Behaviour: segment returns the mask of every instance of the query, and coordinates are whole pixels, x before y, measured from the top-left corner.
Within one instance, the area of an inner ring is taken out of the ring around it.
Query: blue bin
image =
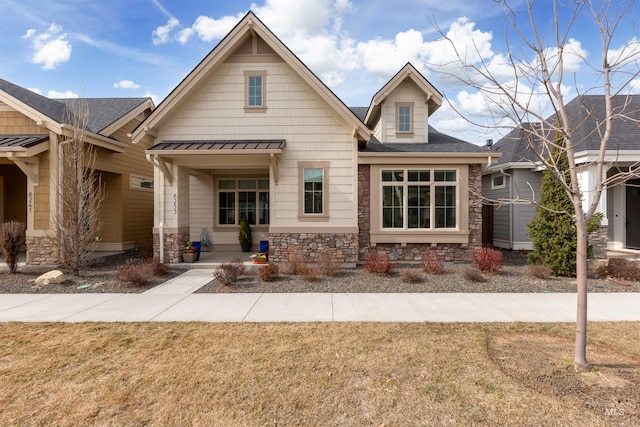
[[[196,261],[198,261],[200,256],[201,248],[201,242],[199,241],[195,241],[191,243],[196,250]]]
[[[268,241],[266,240],[261,240],[260,243],[260,252],[263,253],[267,254],[268,257],[268,246],[269,248]]]

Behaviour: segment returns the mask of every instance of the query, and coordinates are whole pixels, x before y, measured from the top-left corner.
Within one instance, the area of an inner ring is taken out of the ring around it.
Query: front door
[[[627,248],[640,249],[640,180],[631,180],[627,183],[626,190],[626,244]]]

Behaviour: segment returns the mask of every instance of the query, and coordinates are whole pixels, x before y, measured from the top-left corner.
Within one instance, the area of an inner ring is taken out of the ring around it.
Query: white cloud
[[[157,94],[153,94],[149,91],[146,91],[144,95],[144,97],[147,97],[152,99],[153,103],[157,106],[159,102],[159,97]]]
[[[78,98],[79,96],[78,94],[72,91],[68,90],[63,92],[59,92],[54,90],[50,90],[47,94],[48,97],[51,98],[59,99],[64,98]]]
[[[629,93],[632,94],[640,94],[640,78],[638,78],[636,79],[631,81],[629,85]]]
[[[67,39],[67,34],[58,34],[62,31],[62,27],[54,23],[52,23],[45,33],[40,34],[34,29],[28,29],[23,38],[30,41],[34,50],[31,60],[32,63],[41,65],[44,70],[52,70],[56,68],[61,64],[69,61],[72,53],[72,47],[70,43]]]
[[[216,19],[205,16],[199,16],[196,20],[191,28],[200,38],[202,40],[207,42],[224,37],[238,22],[244,14],[240,14],[236,16],[228,16]]]
[[[637,63],[640,59],[640,40],[634,37],[618,49],[613,49],[609,50],[607,57],[609,62],[613,65],[623,66],[632,64],[633,62]]]
[[[121,80],[113,84],[113,87],[117,89],[136,89],[140,88],[140,85],[130,80]]]
[[[41,95],[42,93],[41,89],[37,88],[26,88],[29,90],[37,94]]]
[[[171,31],[179,25],[179,21],[176,18],[170,17],[166,25],[162,26],[158,26],[152,33],[152,41],[154,45],[158,45],[167,43],[170,41]]]
[[[411,62],[418,70],[423,69],[425,44],[421,33],[412,29],[405,32],[398,33],[394,40],[373,40],[363,43],[358,43],[357,50],[363,65],[367,73],[376,77],[382,81],[387,80],[403,67],[407,62]]]

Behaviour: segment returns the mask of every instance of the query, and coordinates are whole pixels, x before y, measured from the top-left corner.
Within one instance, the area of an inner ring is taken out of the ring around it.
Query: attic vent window
[[[249,112],[264,111],[266,108],[266,71],[245,71],[245,111]]]

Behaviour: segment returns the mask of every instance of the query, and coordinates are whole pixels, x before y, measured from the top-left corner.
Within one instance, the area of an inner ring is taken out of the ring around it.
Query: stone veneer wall
[[[600,226],[599,228],[588,236],[589,242],[593,249],[593,259],[607,259],[607,251],[608,235],[607,237],[608,230],[608,226]]]
[[[469,165],[469,245],[453,244],[438,244],[432,247],[431,243],[417,244],[377,244],[373,248],[370,243],[370,165],[358,165],[358,197],[359,252],[359,262],[364,261],[366,255],[371,252],[386,253],[392,261],[420,261],[424,251],[430,249],[435,250],[437,254],[444,257],[446,261],[464,262],[470,260],[470,251],[475,248],[480,247],[482,243],[482,211],[481,196],[482,180],[481,165]]]
[[[186,245],[189,240],[189,232],[184,232],[182,233],[165,233],[164,250],[164,262],[173,264],[182,262],[182,254]],[[154,259],[160,259],[160,247],[159,234],[154,232],[153,237],[153,251]]]
[[[58,251],[54,241],[48,237],[26,237],[27,259],[27,264],[32,265],[57,265],[59,262]]]
[[[269,261],[282,262],[288,260],[289,247],[298,247],[306,260],[311,262],[315,262],[316,258],[327,248],[333,259],[336,263],[353,265],[357,262],[358,254],[358,235],[354,233],[270,233],[269,238]]]

